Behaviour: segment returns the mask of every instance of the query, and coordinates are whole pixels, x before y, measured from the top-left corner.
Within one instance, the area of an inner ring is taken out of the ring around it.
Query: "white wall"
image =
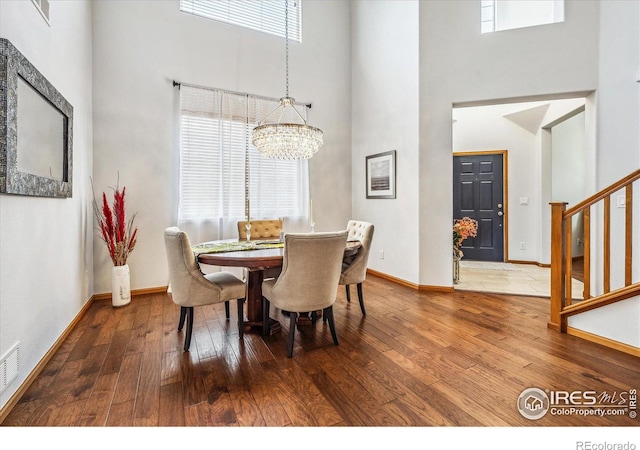
[[[551,170],[552,174],[551,193],[553,201],[559,201],[568,202],[568,208],[596,193],[586,191],[586,179],[595,175],[585,173],[587,158],[585,140],[585,114],[582,112],[556,125],[551,128]],[[584,248],[582,244],[584,236],[583,215],[579,214],[572,219],[572,257],[583,256]]]
[[[552,127],[552,200],[557,201],[567,201],[571,207],[589,195],[595,194],[593,192],[587,193],[585,187],[585,145],[584,130],[585,124],[584,111]]]
[[[0,37],[8,39],[56,88],[73,105],[73,193],[70,199],[41,198],[0,194],[0,357],[19,341],[20,368],[17,379],[0,395],[0,408],[4,405],[72,321],[91,296],[92,274],[92,245],[93,237],[89,180],[92,165],[91,4],[85,1],[63,2],[51,2],[49,27],[30,1],[1,1],[0,6]]]
[[[352,6],[352,146],[352,172],[353,218],[373,222],[375,229],[369,261],[371,269],[414,283],[418,282],[418,240],[424,232],[418,225],[418,192],[416,181],[419,176],[418,167],[418,3],[414,1],[353,1]],[[390,150],[397,151],[397,170],[396,199],[366,199],[365,178],[365,157]],[[384,259],[380,259],[380,251],[384,251]]]
[[[178,156],[176,142],[174,108],[179,89],[172,87],[172,80],[193,84],[280,98],[285,94],[285,44],[284,39],[179,12],[179,1],[107,1],[94,2],[94,176],[96,188],[100,192],[115,184],[118,171],[121,185],[127,185],[127,212],[138,212],[139,241],[129,261],[133,289],[167,286],[168,276],[163,237],[163,228],[176,224]],[[290,94],[300,102],[312,102],[308,123],[323,130],[325,144],[310,161],[310,185],[317,231],[343,229],[351,214],[351,116],[349,94],[350,81],[349,2],[310,1],[303,4],[303,43],[290,42],[289,74]],[[95,293],[110,292],[111,263],[102,242],[95,239]]]

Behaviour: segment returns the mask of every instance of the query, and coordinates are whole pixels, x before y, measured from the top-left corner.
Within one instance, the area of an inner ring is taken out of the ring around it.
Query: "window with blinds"
[[[269,218],[282,217],[298,219],[306,215],[308,196],[308,164],[306,160],[287,161],[268,159],[261,155],[251,143],[252,130],[260,120],[278,106],[278,101],[251,96],[182,85],[180,89],[180,178],[179,219],[189,221],[213,221],[221,219],[241,219],[246,217],[245,206],[245,156],[248,151],[248,161],[250,212],[252,218]],[[306,108],[299,104],[299,110],[306,116]]]
[[[285,0],[180,0],[180,11],[230,24],[278,36],[285,37]],[[301,42],[302,37],[301,24],[301,0],[289,0],[288,8],[289,39]]]

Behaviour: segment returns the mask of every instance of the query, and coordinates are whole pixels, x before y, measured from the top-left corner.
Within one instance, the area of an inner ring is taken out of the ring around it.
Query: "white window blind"
[[[278,36],[285,37],[285,0],[180,0],[180,10],[184,12],[234,25],[240,26]],[[289,0],[288,7],[289,39],[301,42],[301,0]]]
[[[249,193],[251,218],[285,218],[298,219],[306,217],[308,205],[308,164],[306,160],[287,161],[268,159],[261,155],[251,143],[252,130],[260,120],[277,107],[278,101],[247,95],[187,86],[183,84],[180,89],[180,178],[179,221],[236,221],[245,218],[245,155],[248,146],[249,156]],[[306,107],[298,105],[299,110],[306,115]]]

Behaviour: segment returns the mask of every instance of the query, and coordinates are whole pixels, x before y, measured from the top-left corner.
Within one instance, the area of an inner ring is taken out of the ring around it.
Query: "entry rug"
[[[240,241],[218,242],[211,242],[199,244],[192,246],[193,254],[216,253],[229,252],[254,250],[270,248],[283,248],[285,244],[278,241],[263,241],[257,240],[255,241]]]

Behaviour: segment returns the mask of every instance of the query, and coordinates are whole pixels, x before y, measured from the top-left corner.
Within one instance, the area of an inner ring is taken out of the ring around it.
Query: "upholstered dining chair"
[[[250,240],[279,239],[280,233],[283,229],[283,221],[280,219],[261,219],[259,220],[251,220],[250,236]],[[246,240],[247,236],[247,231],[246,227],[247,221],[240,221],[237,223],[239,240]]]
[[[289,312],[290,319],[287,352],[287,357],[292,358],[297,313],[322,310],[324,318],[328,321],[334,345],[339,343],[334,324],[333,311],[346,243],[347,230],[338,232],[316,233],[291,233],[285,235],[282,272],[279,278],[264,281],[262,286],[263,302],[263,322],[265,326],[264,335],[268,334],[269,312],[271,304],[280,309]]]
[[[182,331],[185,321],[187,326],[184,345],[184,352],[189,350],[193,328],[194,312],[194,307],[224,302],[226,318],[230,317],[229,300],[237,300],[238,329],[240,337],[243,338],[244,318],[243,306],[245,299],[246,286],[244,282],[229,272],[220,272],[205,274],[201,272],[192,248],[188,235],[176,227],[165,228],[164,236],[173,302],[180,306],[180,315],[178,330]]]
[[[250,240],[259,240],[280,239],[280,233],[283,229],[283,223],[282,219],[260,219],[260,220],[251,220],[250,236]],[[271,267],[264,270],[264,279],[275,278],[281,274],[281,267]],[[247,231],[246,227],[247,221],[241,221],[237,222],[239,241],[245,241],[247,236]]]
[[[343,262],[339,285],[346,285],[346,291],[347,301],[351,302],[350,293],[350,284],[357,284],[357,291],[360,307],[363,315],[366,315],[366,311],[363,298],[362,284],[366,277],[366,271],[370,248],[374,232],[374,225],[365,221],[350,220],[347,225],[348,237],[348,241],[357,240],[361,242],[361,246],[356,255],[346,259]]]

